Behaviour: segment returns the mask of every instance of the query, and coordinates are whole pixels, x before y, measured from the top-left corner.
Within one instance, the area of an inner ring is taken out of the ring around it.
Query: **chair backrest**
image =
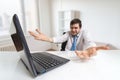
[[[61,47],[61,51],[65,51],[65,46],[66,48],[67,41],[66,41],[62,43]],[[66,32],[63,32],[64,35]]]

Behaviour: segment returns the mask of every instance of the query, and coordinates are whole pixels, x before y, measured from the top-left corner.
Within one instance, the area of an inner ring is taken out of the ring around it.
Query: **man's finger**
[[[33,36],[34,33],[32,31],[28,31],[30,34],[31,35]]]
[[[30,35],[34,36],[34,32],[30,31],[29,30]]]
[[[81,55],[82,53],[82,51],[75,51],[76,55],[81,58],[83,58],[83,55]]]
[[[89,55],[86,55],[88,54],[84,51],[75,51],[76,55],[81,59],[89,59],[90,58]]]
[[[41,34],[40,30],[38,29],[35,30],[40,34]]]
[[[30,35],[34,37],[38,37],[37,36],[34,32],[30,31],[29,30]]]
[[[83,51],[82,55],[84,56],[84,59],[89,59],[90,57],[88,52],[84,51]]]
[[[82,55],[82,51],[75,51],[75,52],[78,57],[81,53]]]
[[[95,48],[97,49],[95,50],[107,50],[111,49],[107,46],[100,46]]]
[[[88,51],[88,53],[89,57],[90,57],[96,54],[96,47],[94,47],[87,49]]]

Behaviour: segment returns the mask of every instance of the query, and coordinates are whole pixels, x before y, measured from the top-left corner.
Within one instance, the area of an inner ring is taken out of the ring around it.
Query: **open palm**
[[[36,31],[37,33],[30,31],[29,30],[30,35],[32,35],[36,40],[40,40],[45,41],[46,39],[46,35],[45,35],[42,33],[41,33],[39,29],[36,29]]]

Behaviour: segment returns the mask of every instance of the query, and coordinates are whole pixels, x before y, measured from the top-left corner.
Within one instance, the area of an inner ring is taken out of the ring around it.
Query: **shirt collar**
[[[75,36],[79,37],[82,31],[82,30]],[[71,36],[72,36],[72,35],[71,34]]]
[[[82,27],[80,31],[77,35],[78,38],[82,33],[83,31]]]

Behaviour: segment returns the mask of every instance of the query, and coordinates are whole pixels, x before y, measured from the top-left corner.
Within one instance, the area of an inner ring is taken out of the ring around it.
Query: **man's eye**
[[[78,29],[78,27],[71,27],[71,29]]]
[[[78,29],[78,27],[75,27],[75,29]]]

